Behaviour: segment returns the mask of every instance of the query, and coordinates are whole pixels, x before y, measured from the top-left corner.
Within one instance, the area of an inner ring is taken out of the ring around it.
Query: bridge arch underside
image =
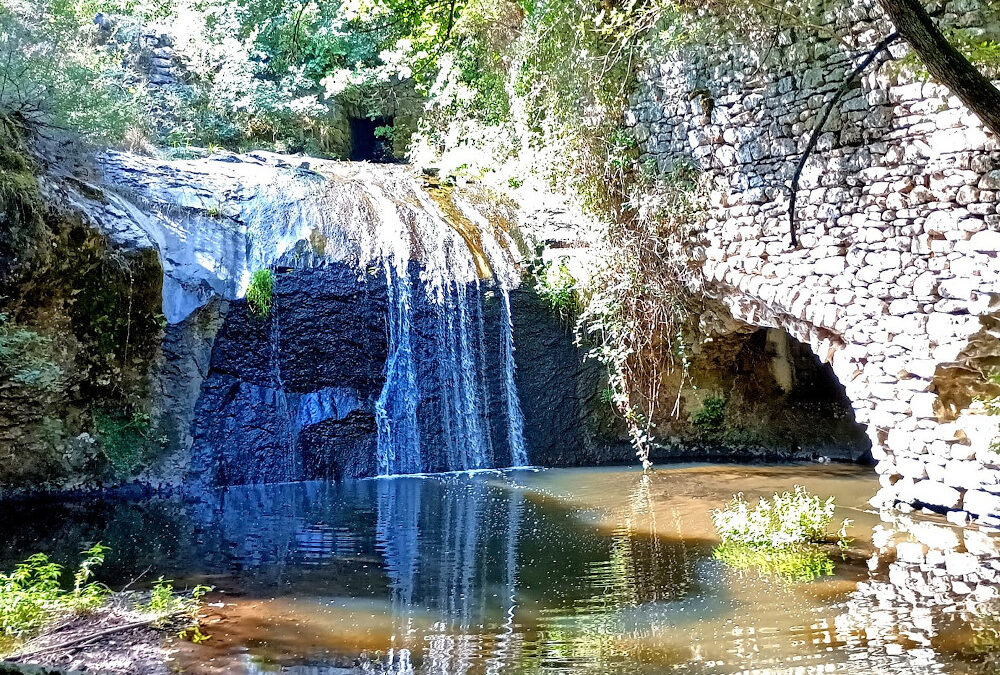
[[[960,345],[935,343],[933,328],[902,326],[888,312],[867,331],[851,330],[847,334],[871,336],[866,342],[848,339],[831,328],[847,309],[832,303],[824,307],[808,289],[797,289],[768,301],[745,288],[714,284],[708,291],[726,310],[700,319],[704,335],[722,335],[751,330],[780,331],[810,350],[836,381],[835,389],[841,391],[852,418],[870,441],[870,456],[881,487],[870,502],[880,508],[903,504],[947,512],[965,512],[981,522],[1000,526],[1000,436],[997,416],[984,415],[980,401],[1000,393],[986,376],[1000,369],[1000,312],[968,317],[970,327]],[[900,347],[899,336],[924,348]],[[818,386],[831,387],[829,381],[814,380]]]

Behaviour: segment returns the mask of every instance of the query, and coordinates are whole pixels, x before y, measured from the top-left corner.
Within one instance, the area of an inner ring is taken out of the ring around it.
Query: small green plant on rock
[[[726,399],[722,397],[710,396],[704,400],[701,408],[692,415],[692,423],[700,430],[706,432],[716,432],[722,429],[725,421]]]
[[[713,551],[714,557],[738,569],[754,568],[766,574],[773,575],[793,581],[805,581],[832,574],[834,569],[833,561],[820,545],[828,541],[827,531],[833,516],[835,507],[833,497],[824,500],[810,493],[800,486],[796,486],[793,492],[776,493],[770,501],[762,498],[754,508],[738,493],[727,507],[712,512],[712,519],[723,543]],[[840,531],[842,549],[847,547],[846,530],[850,523],[846,520]]]
[[[118,477],[126,477],[132,474],[141,464],[146,455],[151,439],[151,417],[143,412],[134,412],[130,414],[118,411],[105,410],[94,413],[94,426],[104,454]]]
[[[561,319],[568,320],[577,310],[577,281],[570,271],[567,260],[563,258],[557,263],[553,261],[541,267],[536,274],[537,288],[538,294]]]
[[[260,318],[265,318],[269,316],[273,305],[273,296],[275,281],[274,273],[268,269],[259,269],[252,274],[251,281],[246,293],[246,298],[251,311],[255,315]]]

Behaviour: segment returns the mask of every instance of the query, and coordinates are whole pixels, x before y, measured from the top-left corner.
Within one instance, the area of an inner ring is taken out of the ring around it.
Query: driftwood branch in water
[[[881,8],[893,23],[900,34],[920,59],[934,79],[945,86],[967,106],[982,122],[987,129],[1000,137],[1000,90],[958,50],[952,45],[936,26],[920,0],[878,0]]]
[[[795,209],[800,176],[809,157],[814,150],[824,127],[834,107],[857,79],[879,56],[901,37],[899,33],[892,33],[878,44],[852,72],[837,90],[832,98],[828,101],[798,162],[790,185],[789,216],[790,238],[792,247],[799,245],[796,230],[796,213]]]

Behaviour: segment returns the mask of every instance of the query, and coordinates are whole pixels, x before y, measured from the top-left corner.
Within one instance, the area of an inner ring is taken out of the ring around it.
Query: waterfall
[[[520,283],[521,271],[513,208],[478,186],[440,185],[408,167],[310,160],[308,171],[292,169],[281,157],[261,154],[244,161],[192,161],[162,170],[190,172],[191,182],[210,181],[212,194],[227,195],[225,218],[207,217],[199,196],[128,182],[128,187],[149,202],[179,207],[150,214],[144,227],[151,239],[162,243],[168,320],[177,324],[216,295],[237,301],[246,293],[253,271],[279,267],[290,271],[278,280],[288,297],[302,290],[301,300],[271,317],[271,360],[237,360],[236,368],[211,373],[198,409],[207,411],[196,434],[198,465],[210,466],[220,482],[269,482],[344,475],[396,475],[528,465],[523,435],[524,423],[515,385],[514,345],[509,291]],[[302,344],[305,325],[327,313],[343,324],[317,326],[328,338],[321,348]],[[130,158],[114,154],[106,163],[125,181]],[[328,295],[311,281],[328,274],[336,292]],[[337,304],[314,312],[310,306],[322,296]],[[329,344],[343,338],[345,360],[329,363],[342,355]],[[259,392],[261,379],[270,379],[275,391]],[[370,334],[385,316],[385,336]],[[362,377],[345,375],[349,368],[364,369]],[[360,303],[353,315],[341,305]],[[348,358],[369,359],[355,366]]]
[[[469,315],[472,310],[480,310],[479,297],[479,287],[477,281],[472,295],[476,305],[471,306],[465,285],[459,285],[456,301],[458,316],[458,332],[457,339],[459,350],[458,369],[454,376],[458,383],[459,403],[456,413],[462,420],[462,436],[452,439],[452,443],[463,450],[459,463],[451,468],[471,469],[492,467],[492,459],[489,449],[490,444],[484,407],[485,389],[480,386],[480,378],[482,354],[478,350],[481,346],[481,341],[473,335],[475,327]]]
[[[513,324],[510,303],[509,291],[501,285],[500,293],[501,297],[501,316],[500,325],[504,364],[504,390],[507,408],[508,444],[511,455],[511,465],[516,467],[525,466],[529,463],[523,436],[524,422],[515,380],[515,370]]]
[[[401,276],[388,261],[384,264],[388,297],[388,334],[389,354],[386,364],[385,384],[376,403],[376,420],[378,432],[377,454],[378,474],[383,475],[416,473],[423,470],[417,414],[417,407],[420,397],[411,341],[412,309],[410,278],[404,271]]]

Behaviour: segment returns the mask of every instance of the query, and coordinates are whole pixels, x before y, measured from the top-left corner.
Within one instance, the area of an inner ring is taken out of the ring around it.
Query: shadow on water
[[[213,638],[204,646],[183,645],[174,665],[186,673],[332,673],[336,672],[449,673],[656,673],[678,668],[688,672],[736,672],[754,667],[781,673],[792,667],[823,668],[836,672],[919,672],[906,649],[888,648],[891,625],[879,633],[865,632],[887,590],[857,581],[863,575],[851,564],[829,580],[807,584],[782,583],[729,570],[710,557],[714,542],[703,521],[734,484],[762,492],[790,479],[847,497],[867,489],[872,478],[840,469],[693,467],[642,475],[630,470],[519,471],[237,487],[187,498],[10,505],[0,516],[0,531],[6,533],[0,568],[41,550],[68,564],[90,543],[101,540],[112,548],[102,579],[117,589],[145,572],[145,581],[163,575],[189,585],[207,581],[217,587],[206,621]],[[941,637],[926,638],[938,664],[958,649],[934,651]],[[917,610],[898,600],[895,625]]]

